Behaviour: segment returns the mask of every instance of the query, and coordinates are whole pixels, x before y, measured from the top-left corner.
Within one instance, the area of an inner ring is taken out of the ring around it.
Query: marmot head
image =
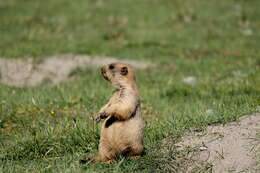
[[[129,65],[118,63],[114,63],[106,65],[101,68],[101,72],[104,78],[112,83],[113,85],[118,86],[124,85],[128,83],[131,83],[135,81],[135,78],[133,70]]]

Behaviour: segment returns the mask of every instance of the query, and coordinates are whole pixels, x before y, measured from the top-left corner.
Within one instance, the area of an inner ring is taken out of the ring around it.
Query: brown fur
[[[97,121],[105,117],[105,120],[102,125],[100,142],[99,147],[99,155],[91,159],[91,161],[100,161],[109,163],[119,155],[125,155],[129,156],[134,159],[139,158],[142,154],[144,150],[143,144],[144,126],[144,122],[141,116],[140,111],[140,107],[139,92],[135,80],[134,72],[130,66],[124,64],[114,63],[115,64],[110,64],[101,68],[101,71],[104,78],[112,83],[116,88],[116,89],[109,101],[99,112],[96,117]]]

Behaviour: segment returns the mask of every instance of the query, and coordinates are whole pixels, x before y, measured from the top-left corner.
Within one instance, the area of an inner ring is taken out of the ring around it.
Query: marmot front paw
[[[104,113],[101,113],[103,114],[98,114],[100,115],[96,116],[95,120],[97,123],[101,121],[101,119],[104,119],[108,117],[109,116]]]

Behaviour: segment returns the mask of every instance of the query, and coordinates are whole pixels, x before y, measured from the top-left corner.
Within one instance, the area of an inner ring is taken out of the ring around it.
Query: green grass
[[[102,1],[90,0],[79,0],[75,1],[67,0],[0,0],[0,57],[16,58],[21,57],[37,57],[56,54],[69,53],[112,56],[140,60],[147,60],[156,63],[158,67],[142,71],[137,71],[137,80],[141,91],[143,116],[146,122],[145,137],[146,155],[137,161],[131,161],[126,158],[120,158],[114,164],[108,165],[99,163],[92,165],[79,165],[78,160],[86,156],[96,155],[99,137],[99,125],[93,123],[91,117],[107,100],[113,89],[100,75],[98,69],[85,69],[76,71],[77,80],[71,81],[54,86],[44,85],[34,88],[16,88],[0,84],[0,172],[149,172],[153,171],[164,172],[163,163],[167,157],[173,159],[175,155],[157,152],[163,138],[170,137],[176,140],[187,130],[192,128],[203,129],[207,124],[221,123],[236,120],[242,115],[257,112],[256,107],[260,105],[259,78],[260,52],[259,48],[260,40],[260,21],[259,0],[202,0],[198,1],[188,0],[133,0],[129,1],[111,0]],[[182,82],[183,77],[194,76],[199,80],[196,85],[188,85]],[[214,110],[211,114],[206,113],[208,109]],[[174,171],[178,172],[178,166]]]

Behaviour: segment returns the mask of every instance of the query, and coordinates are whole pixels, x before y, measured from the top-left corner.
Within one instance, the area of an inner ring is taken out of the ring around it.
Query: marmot
[[[98,161],[111,163],[113,159],[120,155],[130,156],[133,159],[137,159],[143,154],[144,150],[143,144],[144,130],[144,122],[141,116],[140,107],[140,101],[138,88],[135,81],[135,76],[133,70],[129,65],[117,63],[112,63],[101,68],[101,72],[104,78],[114,85],[116,89],[113,94],[109,101],[105,106],[100,109],[95,118],[98,123],[101,119],[105,119],[102,125],[101,132],[99,147],[99,155],[89,160],[93,162]]]

